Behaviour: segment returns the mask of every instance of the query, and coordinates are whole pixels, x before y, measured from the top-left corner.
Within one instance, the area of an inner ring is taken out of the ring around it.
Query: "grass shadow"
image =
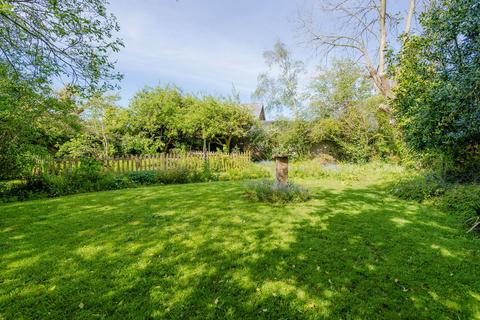
[[[463,234],[455,218],[427,206],[390,198],[380,186],[364,187],[329,185],[311,187],[316,199],[303,204],[279,206],[248,202],[242,198],[241,182],[222,182],[206,184],[154,187],[87,194],[0,206],[0,318],[159,318],[163,319],[206,318],[264,319],[321,318],[480,318],[480,254],[477,240]]]

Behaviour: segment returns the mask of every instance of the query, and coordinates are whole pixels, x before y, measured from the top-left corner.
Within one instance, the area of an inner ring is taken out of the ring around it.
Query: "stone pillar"
[[[275,158],[276,162],[276,181],[277,185],[283,186],[287,185],[288,179],[288,157],[286,156],[279,156]]]

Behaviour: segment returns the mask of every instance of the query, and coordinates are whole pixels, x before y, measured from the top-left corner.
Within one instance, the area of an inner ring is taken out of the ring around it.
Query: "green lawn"
[[[249,202],[242,199],[242,182],[219,182],[203,184],[160,186],[76,195],[55,199],[0,205],[0,319],[92,319],[103,318],[136,319],[154,318],[165,319],[211,318],[262,319],[336,318],[349,319],[399,318],[412,319],[480,319],[480,238],[464,233],[460,218],[437,211],[428,206],[391,198],[382,190],[381,180],[371,178],[349,183],[331,180],[301,180],[314,192],[314,199],[306,203],[278,206]]]

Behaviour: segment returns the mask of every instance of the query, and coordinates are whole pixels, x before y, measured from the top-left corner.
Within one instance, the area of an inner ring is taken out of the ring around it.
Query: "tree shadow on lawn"
[[[478,241],[463,234],[455,218],[429,207],[390,198],[379,187],[364,189],[316,190],[315,199],[307,203],[284,206],[250,203],[242,199],[240,186],[234,183],[207,184],[146,188],[67,197],[46,201],[21,203],[0,207],[7,218],[0,225],[1,252],[0,273],[0,314],[7,318],[177,318],[263,318],[267,319],[318,318],[480,318],[480,262]]]

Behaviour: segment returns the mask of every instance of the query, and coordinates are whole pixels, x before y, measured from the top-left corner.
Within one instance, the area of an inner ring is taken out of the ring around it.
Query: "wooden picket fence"
[[[183,169],[198,170],[203,169],[207,160],[210,170],[223,172],[233,168],[241,168],[246,166],[251,160],[251,156],[250,152],[233,153],[221,153],[209,152],[205,154],[202,152],[191,152],[189,153],[165,153],[157,154],[102,158],[97,160],[103,163],[103,170],[107,172],[111,172],[120,174],[128,172],[143,171],[163,171]],[[74,171],[82,165],[82,161],[77,159],[61,159],[47,160],[43,159],[38,161],[34,169],[34,173],[41,173],[60,174]]]

